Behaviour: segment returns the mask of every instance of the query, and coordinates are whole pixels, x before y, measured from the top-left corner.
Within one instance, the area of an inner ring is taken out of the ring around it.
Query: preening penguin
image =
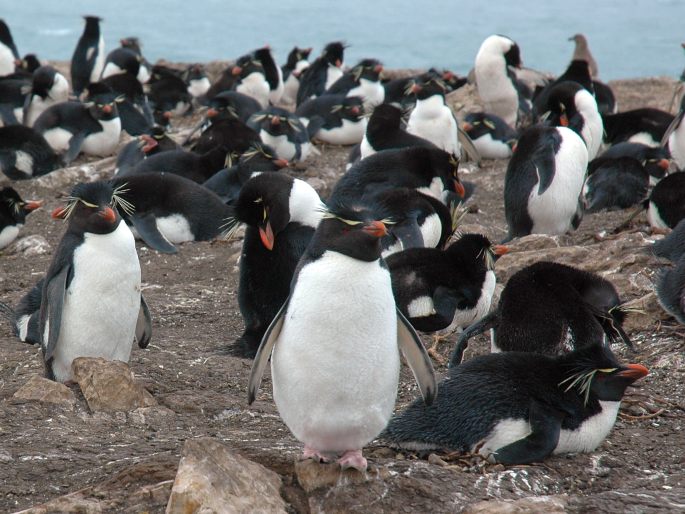
[[[352,467],[363,471],[368,466],[361,449],[381,432],[392,415],[398,387],[401,349],[412,369],[426,403],[431,405],[437,392],[436,381],[430,360],[413,328],[396,307],[392,292],[390,275],[381,257],[380,238],[386,234],[385,223],[372,219],[366,210],[329,206],[295,273],[288,298],[265,334],[254,362],[248,386],[248,403],[253,402],[270,355],[275,403],[283,420],[292,432],[305,446],[303,457],[326,460],[343,453],[338,461],[343,468]]]

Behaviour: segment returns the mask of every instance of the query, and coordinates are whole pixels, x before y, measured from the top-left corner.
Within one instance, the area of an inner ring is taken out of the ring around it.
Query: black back
[[[369,120],[366,131],[366,138],[370,145],[377,151],[395,148],[417,147],[437,148],[434,144],[427,140],[418,136],[409,133],[402,129],[402,112],[397,108],[389,104],[381,104],[375,108]]]
[[[649,133],[656,142],[660,141],[669,125],[673,121],[674,116],[658,109],[650,108],[642,108],[613,114],[604,114],[602,117],[604,126],[605,136],[604,141],[613,145],[620,142],[626,141],[633,135],[643,132]]]
[[[9,48],[12,52],[16,60],[20,58],[20,57],[12,36],[9,27],[3,19],[0,19],[0,42]]]
[[[515,141],[519,134],[500,117],[489,113],[482,112],[468,113],[464,118],[464,122],[469,124],[470,128],[466,132],[473,141],[489,133],[493,139],[507,143]]]
[[[90,75],[94,66],[99,53],[98,46],[100,35],[99,18],[94,16],[84,16],[86,22],[84,30],[78,41],[71,60],[71,80],[73,91],[77,97],[90,82]]]
[[[359,121],[363,115],[363,103],[361,98],[356,96],[348,97],[341,95],[335,95],[331,94],[307,100],[298,107],[295,113],[298,117],[310,119],[310,123],[307,127],[310,136],[313,137],[320,128],[329,129],[341,127],[343,124],[342,120],[345,119],[355,122]]]
[[[679,261],[680,257],[685,253],[685,221],[681,220],[669,234],[662,239],[655,242],[652,247],[652,251],[656,256],[665,258],[675,263]]]
[[[661,269],[657,277],[656,284],[656,292],[658,300],[662,307],[680,323],[685,325],[685,258],[682,254],[679,258],[675,267]]]
[[[255,113],[261,110],[261,106],[259,102],[250,96],[234,91],[224,91],[214,96],[209,102],[209,107],[218,111],[218,114],[213,118],[217,121],[229,117],[237,118],[244,123]]]
[[[380,75],[382,68],[380,61],[373,59],[363,59],[351,69],[343,74],[340,78],[327,89],[323,94],[348,94],[351,89],[359,86],[362,78],[374,82],[380,81]]]
[[[305,69],[300,78],[300,86],[297,94],[296,105],[299,106],[313,96],[319,96],[324,94],[327,74],[327,70],[330,65],[339,66],[342,64],[344,52],[344,45],[340,42],[334,42],[326,45],[321,56],[316,59],[309,67]]]
[[[575,82],[594,95],[594,89],[593,82],[591,77],[588,63],[584,60],[572,60],[565,72],[554,81],[549,84],[535,94],[533,98],[533,107],[534,115],[537,117],[544,113],[548,109],[549,97],[550,91],[558,84],[568,81]]]
[[[203,154],[181,150],[171,150],[153,155],[139,162],[128,174],[133,175],[145,174],[153,172],[163,172],[178,175],[201,184],[224,167],[227,153],[223,148],[218,147]]]
[[[649,200],[655,204],[661,218],[670,228],[674,228],[680,221],[685,218],[685,173],[679,172],[669,175],[657,183],[651,193]]]
[[[57,155],[44,138],[32,128],[19,125],[0,127],[0,168],[10,179],[17,180],[25,179],[46,174],[62,166],[61,158]],[[33,160],[33,173],[29,176],[22,170],[16,168],[16,151],[21,151],[30,155]]]
[[[300,120],[298,116],[282,108],[271,106],[271,107],[253,114],[248,121],[248,126],[258,133],[262,130],[275,137],[285,135],[290,142],[301,144],[305,143],[309,141],[309,136],[307,130]]]
[[[668,160],[670,156],[668,150],[662,147],[651,147],[647,145],[639,143],[622,142],[612,146],[599,156],[599,158],[608,158],[631,157],[637,160],[642,164],[649,175],[659,180],[663,178],[668,170],[669,164]]]
[[[593,213],[605,209],[625,209],[642,202],[648,197],[649,175],[641,163],[637,159],[630,157],[619,157],[617,158],[598,158],[593,160],[588,167],[588,177],[586,183],[587,188],[586,197],[587,205],[586,212]]]
[[[238,119],[224,119],[212,123],[201,135],[191,147],[192,151],[199,153],[205,153],[220,148],[224,149],[224,153],[233,153],[242,154],[253,144],[261,142],[259,134]]]

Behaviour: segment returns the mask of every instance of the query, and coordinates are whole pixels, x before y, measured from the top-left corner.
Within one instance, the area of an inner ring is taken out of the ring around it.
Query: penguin
[[[650,181],[650,177],[644,166],[637,159],[630,157],[619,157],[614,159],[597,158],[590,162],[588,169],[588,175],[584,188],[584,194],[587,205],[584,212],[594,213],[604,209],[625,209],[641,203],[647,198]]]
[[[685,171],[685,124],[683,120],[685,116],[685,97],[683,97],[680,110],[666,130],[661,140],[661,146],[668,149],[673,160],[679,171]]]
[[[445,83],[437,77],[430,77],[423,81],[414,83],[411,90],[416,96],[416,104],[410,115],[407,125],[407,132],[426,139],[445,151],[453,154],[459,158],[461,157],[461,146],[458,139],[458,126],[452,110],[446,105],[444,96],[446,89]]]
[[[276,172],[288,166],[288,161],[278,158],[273,150],[267,144],[255,143],[241,155],[236,163],[219,171],[203,183],[204,187],[214,192],[226,203],[230,205],[236,201],[244,184],[251,178],[263,172]]]
[[[533,97],[533,113],[537,118],[547,111],[548,98],[550,90],[560,83],[569,81],[575,82],[594,95],[594,89],[592,79],[587,61],[583,60],[572,60],[564,73],[543,87],[537,87],[534,92]]]
[[[179,250],[175,245],[183,242],[212,240],[221,234],[227,217],[231,214],[228,207],[218,196],[195,182],[180,176],[169,173],[148,173],[140,175],[116,177],[109,182],[118,189],[123,207],[119,206],[119,213],[132,230],[135,236],[141,238],[148,246],[162,253],[175,253]],[[135,206],[134,212],[126,208],[127,204]]]
[[[213,150],[217,148],[224,148],[226,152],[235,152],[240,154],[247,150],[252,144],[261,142],[259,134],[234,116],[233,112],[229,109],[225,111],[218,111],[211,108],[207,112],[206,116],[211,122],[196,141],[191,145],[191,150],[198,153],[205,153]]]
[[[126,73],[112,75],[99,82],[90,84],[86,87],[84,102],[99,98],[113,98],[116,104],[122,130],[132,136],[136,136],[147,133],[151,130],[154,124],[153,115],[148,104],[141,85],[133,75]]]
[[[184,80],[175,73],[168,73],[159,66],[154,66],[152,70],[152,74],[147,86],[148,92],[148,99],[154,115],[154,122],[163,126],[167,126],[174,115],[179,116],[185,115],[192,108],[192,100],[190,95],[187,90],[187,86]]]
[[[138,37],[130,36],[120,39],[120,46],[123,48],[128,49],[134,52],[138,55],[142,55],[142,45]]]
[[[205,100],[208,101],[215,97],[216,95],[225,91],[234,90],[243,66],[247,65],[253,58],[253,54],[249,53],[239,57],[234,64],[224,69],[217,80],[211,85],[205,96]]]
[[[596,156],[602,143],[603,127],[602,119],[597,108],[597,104],[592,94],[576,82],[565,81],[556,84],[550,88],[547,98],[546,112],[543,116],[545,123],[551,126],[562,126],[570,128],[580,135],[587,147],[588,159],[592,161]]]
[[[518,135],[517,131],[508,125],[503,119],[496,115],[483,112],[468,113],[464,118],[462,128],[470,138],[481,156],[488,159],[508,159],[513,153],[513,149],[517,141]]]
[[[78,357],[97,357],[128,362],[134,337],[142,349],[148,345],[151,335],[151,322],[149,310],[141,292],[141,272],[133,235],[116,210],[121,204],[120,192],[107,182],[76,184],[71,192],[68,204],[53,211],[53,217],[68,220],[68,225],[45,276],[38,316],[40,340],[47,378],[60,382],[73,382],[72,361]]]
[[[106,94],[93,97],[90,102],[83,104],[72,101],[64,102],[51,106],[40,115],[34,124],[34,130],[43,136],[56,152],[65,152],[63,159],[66,165],[74,160],[80,152],[90,155],[105,156],[113,154],[118,144],[121,131],[121,123],[114,94]]]
[[[364,136],[368,120],[364,115],[362,98],[356,97],[347,97],[343,95],[324,95],[304,102],[300,105],[295,112],[307,129],[310,138],[315,138],[325,143],[340,145],[351,145],[360,143]]]
[[[298,107],[311,98],[320,96],[336,81],[343,75],[342,69],[344,56],[344,51],[345,45],[341,42],[333,42],[326,45],[321,55],[308,67],[304,70],[300,76],[300,86],[297,93],[296,102],[296,106]]]
[[[219,121],[226,118],[238,119],[243,122],[246,123],[251,116],[262,109],[259,103],[254,98],[236,91],[225,91],[218,94],[211,99],[208,104],[209,108],[206,114],[207,118],[211,118],[214,121]]]
[[[56,153],[42,135],[38,134],[34,129],[20,125],[15,125],[0,128],[0,169],[10,180],[22,180],[44,175],[64,165],[63,159]]]
[[[138,162],[133,168],[125,172],[120,171],[117,176],[129,176],[160,172],[178,175],[190,180],[201,184],[224,167],[229,150],[222,146],[218,146],[202,154],[181,149],[158,153]]]
[[[380,240],[386,233],[384,222],[373,219],[367,210],[330,204],[302,258],[292,280],[289,296],[264,335],[253,364],[248,385],[248,404],[253,403],[270,356],[274,401],[281,417],[296,438],[304,443],[303,459],[327,460],[341,454],[337,461],[341,467],[365,471],[368,465],[361,450],[385,428],[393,412],[398,388],[401,350],[412,369],[426,404],[431,404],[437,393],[435,376],[430,359],[415,331],[397,308],[392,293],[390,274],[381,256]]]
[[[648,200],[647,211],[647,217],[651,227],[657,229],[674,228],[681,220],[685,218],[685,173],[680,172],[669,175],[657,183],[652,190]]]
[[[306,48],[302,49],[295,46],[288,55],[286,63],[281,69],[284,82],[284,90],[281,99],[282,104],[293,105],[296,103],[297,94],[300,84],[300,76],[310,64],[308,58],[313,48]]]
[[[569,128],[563,127],[532,126],[521,134],[516,150],[508,164],[505,176],[504,193],[505,214],[508,226],[508,235],[505,241],[533,233],[554,234],[563,234],[578,227],[582,218],[583,197],[582,192],[588,161],[587,148],[582,138]]]
[[[99,24],[102,18],[94,16],[84,16],[85,22],[85,26],[84,31],[79,39],[71,60],[70,70],[72,87],[74,94],[78,97],[88,84],[99,80],[103,69],[105,56],[104,51],[104,40],[101,33]]]
[[[362,98],[365,113],[366,112],[372,112],[375,107],[384,102],[385,91],[383,86],[380,81],[380,77],[383,70],[382,64],[377,59],[363,59],[351,69],[346,72],[325,91],[324,94],[343,94],[346,96],[354,96]]]
[[[51,106],[68,100],[69,90],[69,85],[66,78],[52,66],[47,65],[40,67],[33,72],[31,90],[24,105],[23,124],[32,127],[39,115]]]
[[[492,35],[485,39],[480,47],[475,60],[475,74],[478,93],[483,101],[486,112],[494,114],[502,118],[508,124],[513,127],[517,127],[519,104],[519,94],[512,75],[508,70],[508,66],[518,68],[522,65],[519,47],[514,41],[507,37],[499,35]]]
[[[41,63],[35,54],[29,53],[31,54],[25,54],[20,63],[19,68],[24,72],[32,76],[35,71],[42,65]]]
[[[315,190],[305,182],[280,173],[263,173],[250,178],[243,186],[226,222],[226,229],[229,234],[242,224],[246,226],[240,260],[240,275],[238,293],[238,303],[245,326],[244,332],[233,344],[232,353],[243,357],[254,358],[265,331],[288,297],[291,281],[296,267],[323,215],[324,205]]]
[[[641,364],[620,364],[607,348],[592,346],[556,357],[520,352],[512,352],[479,356],[450,370],[448,375],[439,385],[440,394],[433,406],[425,407],[415,402],[394,417],[380,438],[390,446],[413,450],[441,449],[479,454],[490,461],[508,465],[518,465],[539,462],[552,455],[594,451],[605,439],[615,423],[622,398],[628,386],[649,373]]]
[[[258,101],[262,110],[269,105],[270,85],[266,78],[266,74],[263,64],[256,58],[252,56],[249,60],[244,62],[240,65],[233,66],[232,74],[238,78],[233,90],[251,97]]]
[[[593,273],[555,262],[539,261],[515,273],[508,281],[502,293],[497,308],[480,321],[467,328],[460,336],[450,359],[450,366],[458,365],[461,361],[469,338],[490,328],[494,328],[494,336],[491,342],[491,352],[527,351],[551,355],[563,353],[588,345],[602,346],[607,341],[612,342],[620,340],[630,349],[634,349],[632,343],[622,327],[625,317],[621,299],[612,283]]]
[[[641,108],[614,114],[606,114],[602,116],[605,134],[604,141],[611,145],[626,141],[644,144],[653,147],[658,147],[666,131],[674,119],[673,115],[661,110],[652,108]]]
[[[479,234],[465,234],[444,250],[436,248],[412,248],[390,255],[386,260],[392,279],[393,292],[399,309],[415,329],[425,332],[433,332],[447,328],[451,331],[465,327],[479,320],[488,313],[496,283],[494,268],[495,259],[509,250],[504,245],[492,245],[488,238]]]
[[[306,160],[312,151],[312,147],[307,130],[297,115],[279,107],[271,107],[253,114],[248,121],[247,125],[258,133],[263,142],[273,148],[278,157],[294,162]]]
[[[685,258],[681,254],[676,263],[675,267],[669,268],[664,268],[659,271],[656,278],[655,290],[657,297],[659,303],[665,311],[676,319],[680,324],[685,324]]]
[[[599,74],[597,64],[591,52],[585,35],[578,33],[568,39],[569,41],[573,41],[575,44],[572,60],[581,60],[587,62],[591,78],[597,78]]]
[[[655,241],[651,248],[652,253],[658,257],[665,258],[676,264],[684,253],[685,255],[685,221],[681,219],[672,231],[662,239]]]
[[[8,78],[0,79],[0,116],[1,126],[15,125],[23,123],[23,112],[27,97],[31,88],[31,84],[29,78],[17,78],[12,77]]]
[[[39,322],[39,315],[44,279],[40,279],[20,300],[15,309],[0,301],[0,315],[2,315],[9,321],[12,328],[13,335],[22,342],[33,345],[36,344],[40,345],[41,341]]]
[[[426,139],[410,133],[402,129],[402,114],[401,110],[394,106],[389,104],[381,104],[375,108],[369,119],[364,137],[360,145],[360,158],[363,159],[379,151],[394,148],[403,148],[417,146],[431,148],[437,148],[437,146]]]
[[[662,147],[651,147],[645,144],[637,143],[622,142],[612,146],[602,153],[595,161],[603,161],[626,157],[630,157],[640,162],[649,176],[649,182],[652,187],[660,180],[665,177],[669,169],[670,163],[668,150]],[[589,167],[593,167],[592,162]]]
[[[269,90],[268,101],[274,105],[280,102],[282,96],[284,91],[284,86],[282,70],[276,63],[269,46],[265,46],[253,52],[255,58],[261,63],[264,70],[264,75],[269,86]]]
[[[4,20],[0,18],[0,77],[10,75],[14,73],[20,60],[20,57],[12,36],[10,29]]]
[[[126,174],[141,161],[148,157],[162,152],[181,149],[177,143],[167,135],[163,128],[159,126],[155,126],[150,130],[150,134],[143,134],[135,138],[125,145],[118,153],[115,167],[114,174]]]
[[[449,206],[455,192],[459,199],[464,198],[465,190],[458,176],[459,161],[453,155],[438,149],[413,147],[409,148],[384,150],[356,163],[339,179],[329,197],[329,202],[343,203],[348,202],[366,202],[380,192],[399,187],[407,187],[433,197]]]
[[[12,187],[5,187],[0,192],[0,250],[6,247],[16,239],[25,221],[27,215],[42,205],[43,201],[24,201]]]
[[[128,73],[137,79],[142,85],[149,81],[151,75],[151,71],[141,55],[137,52],[129,48],[124,47],[120,47],[113,50],[107,55],[100,79],[104,79],[117,74]]]
[[[187,90],[193,99],[198,99],[206,95],[211,85],[202,64],[196,64],[189,65],[182,76],[187,84]]]

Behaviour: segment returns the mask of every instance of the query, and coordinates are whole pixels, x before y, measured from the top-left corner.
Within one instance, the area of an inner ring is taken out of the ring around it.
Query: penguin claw
[[[302,455],[299,460],[308,460],[310,459],[320,463],[329,463],[330,461],[328,458],[316,450],[305,445],[305,447]]]
[[[347,450],[338,460],[342,470],[352,468],[356,469],[361,472],[365,472],[368,466],[367,459],[363,457],[362,450]]]

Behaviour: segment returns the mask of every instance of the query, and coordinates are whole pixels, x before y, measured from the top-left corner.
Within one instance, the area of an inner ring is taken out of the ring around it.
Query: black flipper
[[[503,447],[497,450],[493,456],[498,463],[512,465],[539,462],[551,454],[558,444],[561,428],[561,423],[565,413],[534,399],[530,403],[529,418],[531,432],[528,436]]]
[[[151,316],[146,301],[141,293],[141,299],[138,317],[136,324],[135,336],[139,347],[143,349],[147,347],[150,341],[152,333]]]
[[[4,126],[15,125],[19,125],[19,122],[15,116],[13,106],[10,104],[6,104],[2,103],[4,104],[0,104],[0,117],[2,120]]]
[[[128,217],[141,238],[152,248],[160,252],[172,254],[177,253],[178,249],[163,236],[159,231],[156,224],[156,219],[153,214],[139,215],[134,214]]]
[[[59,272],[53,276],[45,286],[46,288],[47,302],[41,303],[40,322],[39,326],[42,340],[42,344],[44,359],[47,368],[49,369],[50,365],[60,333],[62,312],[64,301],[66,294],[66,284],[70,269],[70,265],[65,265]],[[44,337],[46,325],[48,325],[48,337],[46,342]]]
[[[474,336],[482,333],[489,329],[496,328],[499,323],[499,311],[495,310],[490,313],[477,322],[471,325],[462,332],[450,358],[449,367],[454,367],[460,364],[462,360],[464,352],[468,346],[468,340]]]
[[[63,162],[67,165],[77,157],[81,150],[82,145],[87,135],[85,132],[78,132],[73,135],[69,141],[69,146],[67,151],[63,157]]]
[[[396,308],[397,322],[397,335],[398,345],[413,373],[422,395],[425,405],[431,405],[437,396],[437,381],[430,357],[426,351],[420,339],[412,326],[399,309]]]
[[[424,239],[416,219],[410,218],[390,227],[390,232],[398,239],[402,242],[402,248],[405,249],[419,247],[424,247]]]
[[[311,117],[307,126],[307,133],[310,140],[314,139],[316,134],[320,129],[324,127],[325,123],[325,119],[323,117],[316,115]]]
[[[448,327],[453,321],[456,309],[463,297],[458,294],[457,290],[439,285],[435,290],[432,297],[433,307],[434,313],[423,316],[409,317],[414,328],[423,332],[434,332]]]

